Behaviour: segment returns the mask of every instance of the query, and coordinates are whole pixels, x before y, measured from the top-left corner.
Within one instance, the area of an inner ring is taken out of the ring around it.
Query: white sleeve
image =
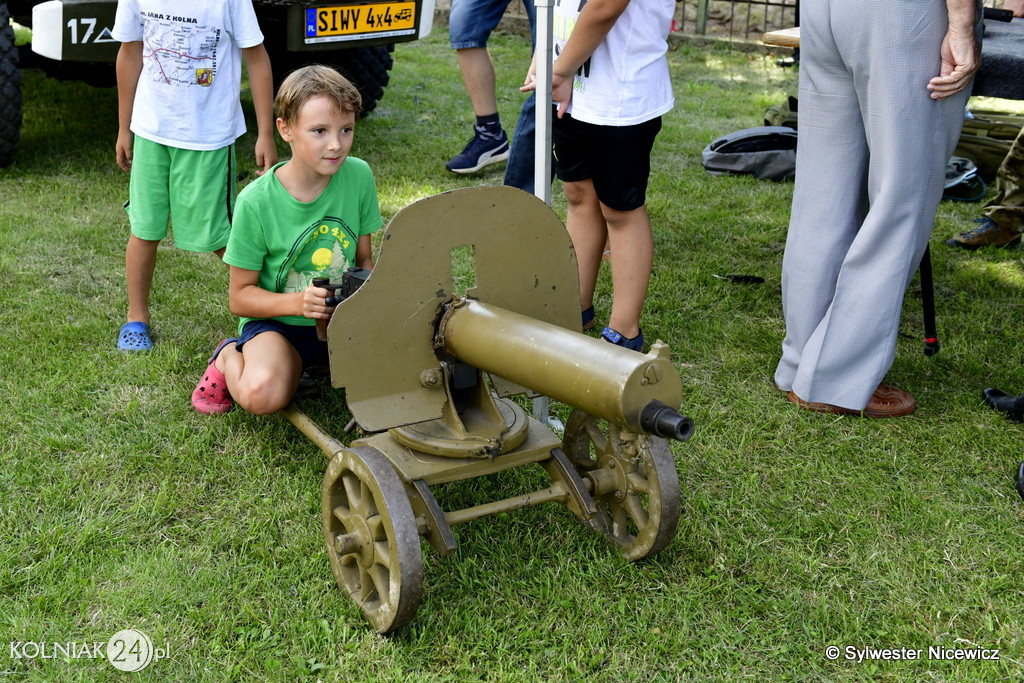
[[[231,12],[231,34],[236,45],[240,48],[247,48],[256,46],[264,42],[264,37],[260,29],[256,15],[251,0],[231,0],[230,4]]]
[[[143,40],[143,28],[137,0],[118,0],[117,5],[114,25],[111,34],[114,39],[121,42],[134,42]]]

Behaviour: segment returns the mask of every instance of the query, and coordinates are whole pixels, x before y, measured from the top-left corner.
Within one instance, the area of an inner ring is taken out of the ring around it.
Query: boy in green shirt
[[[330,291],[311,285],[314,276],[336,279],[350,266],[373,269],[370,234],[382,225],[373,175],[365,161],[348,156],[361,99],[355,87],[330,67],[314,65],[293,72],[282,85],[274,102],[278,133],[290,145],[293,156],[247,186],[238,196],[231,236],[223,259],[230,267],[229,304],[232,312],[241,317],[238,338],[227,339],[218,346],[192,396],[192,405],[202,413],[224,413],[232,407],[232,399],[253,414],[268,414],[286,407],[295,393],[304,367],[326,362],[326,343],[317,340],[315,325],[317,319],[329,319],[332,308],[325,303]]]

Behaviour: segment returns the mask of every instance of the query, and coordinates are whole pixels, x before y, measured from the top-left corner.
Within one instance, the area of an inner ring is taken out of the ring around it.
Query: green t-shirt
[[[369,166],[360,159],[349,156],[316,200],[308,203],[298,201],[285,190],[274,174],[283,161],[244,188],[237,198],[231,232],[223,260],[231,266],[259,272],[258,286],[270,292],[286,293],[304,291],[315,277],[327,277],[338,283],[347,268],[355,265],[356,248],[359,237],[373,232],[381,227],[382,223],[374,179]],[[315,320],[301,316],[282,316],[275,319],[294,325],[315,325]],[[240,330],[251,318],[242,318],[239,325]]]

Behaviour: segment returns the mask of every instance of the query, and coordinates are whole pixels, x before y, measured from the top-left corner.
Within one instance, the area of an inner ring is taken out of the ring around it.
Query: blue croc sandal
[[[147,323],[136,321],[125,323],[121,328],[118,337],[117,345],[119,350],[127,352],[132,352],[147,351],[152,349],[153,345],[150,335],[150,327]]]
[[[644,339],[642,331],[634,338],[627,338],[617,331],[609,327],[605,327],[602,331],[600,336],[606,341],[619,346],[643,353]]]

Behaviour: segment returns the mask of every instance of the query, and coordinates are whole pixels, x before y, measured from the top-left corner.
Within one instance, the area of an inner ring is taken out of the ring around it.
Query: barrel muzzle
[[[643,408],[640,417],[640,425],[643,430],[655,436],[674,439],[680,441],[687,441],[693,434],[693,423],[692,419],[679,413],[672,408],[657,400],[653,400]]]

